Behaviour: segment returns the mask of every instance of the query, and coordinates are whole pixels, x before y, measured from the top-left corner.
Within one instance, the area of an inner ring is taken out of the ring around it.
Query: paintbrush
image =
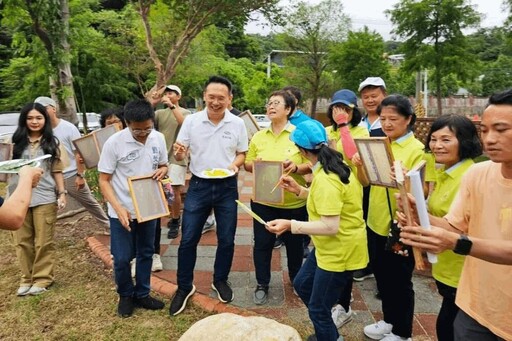
[[[285,177],[289,175],[293,169],[292,167],[289,171],[282,176],[273,188],[270,193],[273,193],[282,182],[283,177]]]

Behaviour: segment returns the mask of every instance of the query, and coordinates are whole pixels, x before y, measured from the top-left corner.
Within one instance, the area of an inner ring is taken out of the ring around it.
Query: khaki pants
[[[53,238],[57,212],[57,205],[54,203],[29,208],[28,212],[22,227],[13,233],[15,248],[22,275],[20,285],[27,286],[33,285],[37,287],[47,287],[53,283],[54,279],[55,247]]]

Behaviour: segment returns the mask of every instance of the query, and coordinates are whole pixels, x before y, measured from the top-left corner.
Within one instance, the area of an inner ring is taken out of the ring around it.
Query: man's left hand
[[[75,185],[77,189],[78,190],[83,189],[85,186],[85,179],[81,177],[77,176],[76,175],[75,181]]]

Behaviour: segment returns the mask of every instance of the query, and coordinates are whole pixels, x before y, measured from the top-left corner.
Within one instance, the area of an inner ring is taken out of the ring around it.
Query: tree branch
[[[153,38],[149,21],[148,17],[152,1],[139,0],[139,11],[145,31],[146,39],[146,44],[149,54],[149,55],[153,62],[158,75],[162,74],[163,65],[158,56],[153,44]]]

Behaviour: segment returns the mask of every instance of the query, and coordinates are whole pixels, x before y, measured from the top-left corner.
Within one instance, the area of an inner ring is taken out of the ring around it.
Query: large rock
[[[247,341],[300,341],[302,340],[298,332],[293,328],[264,317],[259,317],[253,316],[249,317],[245,317],[229,313],[224,313],[213,315],[197,322],[193,325],[181,336],[180,341],[202,341],[206,340],[211,341],[238,341],[242,340]]]

